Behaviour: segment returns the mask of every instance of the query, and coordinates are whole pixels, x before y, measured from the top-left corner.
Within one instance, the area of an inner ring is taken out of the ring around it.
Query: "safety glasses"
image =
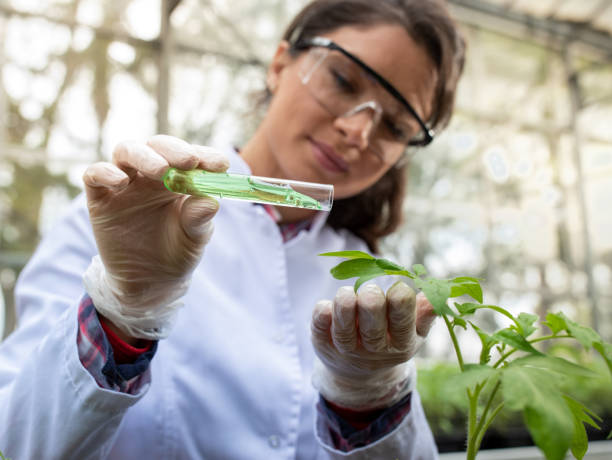
[[[316,37],[296,43],[293,48],[308,51],[300,71],[300,79],[315,99],[332,114],[337,117],[349,117],[366,110],[372,114],[367,128],[371,147],[385,162],[397,160],[398,143],[403,146],[425,146],[433,140],[434,132],[429,128],[403,96],[385,79],[361,60],[329,39],[322,37]]]

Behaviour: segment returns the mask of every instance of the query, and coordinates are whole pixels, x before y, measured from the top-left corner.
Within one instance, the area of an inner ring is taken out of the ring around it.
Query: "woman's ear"
[[[275,92],[280,80],[282,72],[292,59],[289,53],[290,44],[286,40],[282,40],[279,44],[268,68],[266,80],[267,86],[271,93]]]

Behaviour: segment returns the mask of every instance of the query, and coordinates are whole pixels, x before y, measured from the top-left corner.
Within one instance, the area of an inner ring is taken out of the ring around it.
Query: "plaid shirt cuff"
[[[343,452],[349,452],[357,448],[366,446],[375,442],[394,430],[403,420],[406,415],[410,412],[411,402],[411,393],[409,393],[397,403],[381,412],[380,416],[366,427],[362,429],[357,429],[350,423],[335,412],[323,397],[320,397],[317,407],[319,414],[325,421],[335,448]]]
[[[90,296],[85,295],[81,301],[78,312],[78,326],[77,343],[79,358],[82,364],[93,377],[100,388],[107,389],[129,394],[136,394],[149,381],[149,376],[146,372],[157,348],[157,341],[153,342],[149,350],[137,357],[133,363],[117,364],[115,360],[112,347],[103,329]]]

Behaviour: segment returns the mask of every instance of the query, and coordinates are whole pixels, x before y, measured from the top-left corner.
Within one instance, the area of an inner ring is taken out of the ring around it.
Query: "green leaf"
[[[598,333],[589,327],[583,326],[573,321],[567,317],[564,313],[560,312],[559,316],[564,319],[567,326],[567,331],[588,350],[593,344],[599,342],[601,344],[602,340]]]
[[[515,317],[507,310],[501,307],[494,305],[483,305],[479,308],[484,308],[493,310],[498,312],[505,316],[514,322],[512,329],[516,329],[520,335],[526,337],[538,329],[534,328],[531,332],[531,324],[537,320],[537,316],[523,313],[522,321]],[[525,326],[528,330],[524,331]],[[532,317],[534,317],[532,322],[531,319]],[[528,333],[525,335],[526,331]]]
[[[498,340],[519,350],[524,351],[529,353],[541,355],[541,353],[536,349],[521,335],[514,330],[507,328],[497,331],[494,335],[493,333],[493,338]]]
[[[434,308],[434,312],[438,315],[449,315],[455,317],[457,316],[449,307],[446,303],[449,297],[451,288],[449,281],[430,278],[424,280],[420,278],[416,278],[414,281],[416,287],[422,290],[425,294],[427,298]]]
[[[597,423],[593,418],[594,417],[601,421],[601,419],[584,405],[568,396],[564,395],[564,399],[573,416],[574,428],[574,434],[572,438],[571,449],[572,453],[576,459],[581,460],[588,450],[588,438],[584,423],[586,423],[597,429],[601,429]]]
[[[569,331],[587,350],[596,343],[601,343],[601,337],[592,329],[588,327],[581,325],[570,320],[566,320],[568,321],[568,327]]]
[[[384,275],[385,273],[382,274],[378,273],[371,273],[366,275],[365,275],[358,278],[355,283],[354,287],[354,291],[357,292],[357,291],[361,285],[370,280],[377,277]]]
[[[602,429],[597,422],[601,422],[602,418],[595,413],[590,409],[578,401],[567,395],[562,395],[571,411],[583,422],[588,424],[596,429]]]
[[[473,277],[461,276],[463,277],[457,277],[452,280],[454,282],[458,283],[469,282],[474,283],[478,283],[482,280],[481,279]]]
[[[494,338],[490,335],[485,332],[473,323],[471,321],[470,324],[473,328],[479,337],[482,345],[482,347],[479,360],[480,364],[485,364],[489,362],[491,358],[490,351],[493,346],[498,343],[498,340]]]
[[[511,363],[505,368],[502,374],[502,394],[505,400],[507,407],[512,410],[521,410],[530,405],[546,402],[555,397],[561,399],[560,393],[554,382],[547,373],[539,369],[523,366],[516,360]]]
[[[571,414],[561,416],[557,414],[554,415],[542,410],[538,410],[531,407],[526,407],[523,411],[524,421],[535,443],[544,453],[547,460],[561,460],[565,459],[567,452],[570,447],[574,428],[571,419]]]
[[[596,378],[601,376],[599,374],[587,368],[571,362],[563,358],[541,354],[539,355],[530,355],[519,358],[512,361],[512,365],[517,366],[522,366],[539,369],[548,372],[556,373],[563,377],[570,376],[586,378]],[[552,374],[553,378],[560,378]]]
[[[537,315],[525,313],[520,313],[516,320],[518,324],[519,332],[523,337],[527,338],[537,330],[537,327],[532,326],[538,318]]]
[[[493,310],[507,317],[513,321],[516,325],[516,319],[510,312],[503,308],[496,305],[481,305],[480,308]]]
[[[453,392],[461,391],[462,392],[469,388],[474,388],[477,384],[481,384],[486,380],[492,378],[498,378],[500,371],[491,367],[492,366],[473,364],[466,364],[463,371],[449,378],[445,385],[448,386],[448,391]]]
[[[408,271],[403,267],[393,262],[386,259],[376,259],[376,263],[380,268],[384,270],[386,274],[391,275],[402,275],[412,279],[416,278],[414,274]]]
[[[546,317],[546,321],[544,322],[551,330],[555,335],[562,331],[568,329],[566,324],[565,319],[558,314],[554,313],[548,313]]]
[[[467,330],[467,322],[463,318],[457,317],[456,317],[451,324],[454,327],[458,327],[456,326],[462,327],[462,328]]]
[[[606,363],[611,374],[612,374],[612,344],[603,342],[599,342],[594,344],[593,345],[594,349],[601,354]]]
[[[464,303],[460,304],[455,302],[454,304],[457,309],[461,315],[466,315],[473,314],[476,310],[480,308],[481,306],[480,304],[468,302],[469,303]]]
[[[426,269],[423,265],[419,264],[414,264],[412,267],[412,269],[417,276],[423,276],[427,274],[427,270]]]
[[[337,279],[343,280],[355,277],[369,276],[375,274],[378,276],[385,274],[384,270],[379,267],[374,259],[352,259],[340,263],[331,269],[331,274]]]
[[[319,256],[342,257],[349,259],[361,259],[359,258],[368,259],[374,259],[374,257],[367,253],[360,251],[353,250],[349,251],[345,251],[329,252],[319,254]]]
[[[539,448],[543,450],[548,460],[563,460],[569,448],[574,430],[571,413],[554,382],[547,373],[539,369],[515,364],[513,362],[502,371],[502,393],[507,407],[511,409],[522,410],[527,427]]]
[[[569,319],[563,312],[557,313],[548,313],[546,319],[546,324],[550,327],[554,335],[561,331],[566,330],[570,334],[588,350],[591,346],[602,356],[606,363],[611,374],[612,374],[612,345],[603,341],[598,333],[589,327],[583,326]]]
[[[452,285],[450,297],[458,297],[464,295],[468,295],[478,302],[482,304],[483,298],[483,294],[481,286],[478,282],[466,281],[456,282],[457,278],[450,281],[454,284]]]
[[[398,271],[405,271],[405,268],[393,262],[383,258],[379,259],[376,259],[376,262],[379,267],[385,270]]]

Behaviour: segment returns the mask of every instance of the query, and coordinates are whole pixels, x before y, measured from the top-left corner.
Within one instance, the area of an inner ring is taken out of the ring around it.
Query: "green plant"
[[[1,450],[0,453],[0,460],[11,460],[7,458],[3,455],[2,451]]]
[[[608,369],[612,374],[612,344],[604,342],[594,330],[574,322],[563,313],[549,313],[541,324],[551,330],[545,334],[536,325],[538,316],[522,312],[516,317],[503,307],[483,303],[483,294],[479,279],[471,277],[461,277],[445,280],[428,277],[426,269],[421,265],[414,265],[411,271],[389,260],[377,258],[360,251],[343,251],[320,254],[348,259],[331,269],[332,276],[342,280],[356,277],[355,291],[366,281],[380,276],[397,275],[409,278],[417,289],[421,289],[433,306],[436,314],[442,317],[449,333],[458,362],[460,373],[453,377],[453,384],[462,389],[467,397],[467,460],[474,460],[481,444],[484,434],[503,408],[522,412],[524,421],[535,443],[544,453],[548,460],[562,460],[569,449],[578,460],[583,459],[588,447],[585,423],[599,429],[600,418],[561,388],[560,383],[565,382],[564,388],[570,387],[567,382],[580,385],[580,379],[604,377],[565,358],[553,356],[542,351],[542,343],[560,340],[574,340],[587,350],[595,349],[603,358]],[[473,331],[480,338],[481,350],[477,363],[466,363],[457,338],[457,328]],[[505,317],[512,324],[490,334],[475,323],[475,313],[480,310],[489,310]],[[474,301],[453,302],[453,309],[449,304],[449,299],[467,298]]]
[[[455,386],[453,377],[459,373],[459,368],[456,362],[420,359],[417,386],[427,418],[441,453],[464,449],[467,430],[465,418],[468,408],[468,401],[465,394],[465,389]],[[603,418],[600,429],[606,429],[605,433],[590,426],[586,426],[589,441],[605,439],[605,436],[612,427],[612,384],[609,378],[581,379],[578,385],[576,380],[559,382],[560,390],[571,395]],[[481,449],[507,447],[514,447],[530,445],[532,441],[522,419],[522,413],[518,411],[502,410],[495,418],[483,437]],[[605,362],[592,354],[586,352],[580,353],[572,353],[583,349],[574,347],[569,340],[558,340],[555,345],[547,349],[548,353],[557,356],[567,357],[567,349],[571,349],[571,359],[597,373],[608,374]]]

